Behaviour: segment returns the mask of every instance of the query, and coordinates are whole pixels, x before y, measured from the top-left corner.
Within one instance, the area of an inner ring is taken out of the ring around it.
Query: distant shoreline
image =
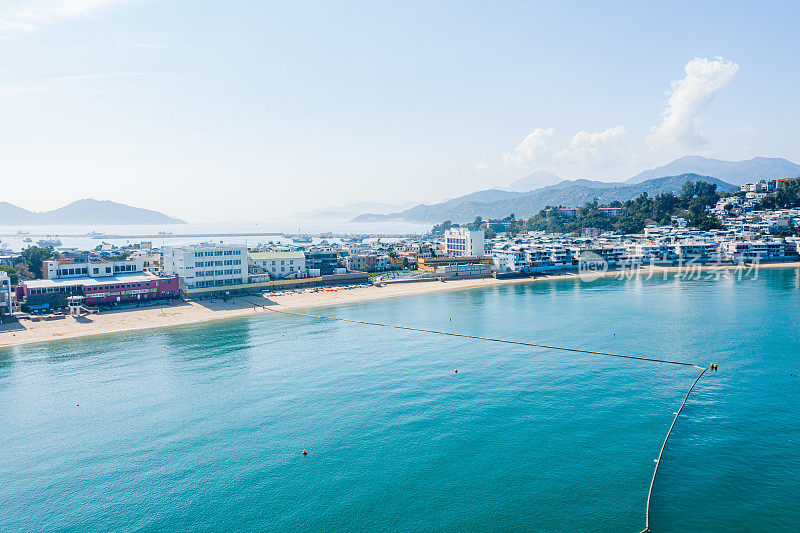
[[[4,347],[129,332],[147,329],[186,325],[259,315],[270,314],[269,307],[279,310],[290,310],[341,305],[381,299],[500,285],[566,280],[582,280],[577,272],[559,272],[532,278],[497,279],[493,278],[454,280],[443,282],[415,282],[392,284],[381,287],[372,286],[307,293],[294,293],[286,295],[266,297],[260,294],[235,296],[226,302],[219,299],[184,302],[146,308],[114,311],[76,318],[69,317],[50,321],[26,321],[0,325],[0,347]],[[634,271],[614,270],[592,273],[592,279],[637,275],[642,276],[687,272],[694,273],[723,272],[739,269],[736,265],[694,265],[690,268],[677,266],[660,266]],[[759,264],[758,269],[800,269],[800,262]]]

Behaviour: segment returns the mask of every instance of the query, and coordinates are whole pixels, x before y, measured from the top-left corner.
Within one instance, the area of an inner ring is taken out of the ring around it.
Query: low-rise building
[[[141,256],[117,260],[105,260],[78,262],[70,260],[47,260],[42,263],[43,279],[62,279],[86,277],[98,278],[114,276],[127,273],[138,273],[143,271],[143,260]]]
[[[143,271],[147,272],[151,272],[158,275],[162,273],[163,269],[163,257],[159,254],[141,254],[143,262]]]
[[[576,264],[588,262],[592,264],[601,260],[610,265],[616,265],[622,262],[626,256],[626,248],[621,246],[601,246],[599,247],[574,247],[571,249],[574,263]]]
[[[491,257],[482,256],[484,257],[444,257],[422,258],[418,258],[418,266],[420,270],[447,277],[468,275],[473,276],[486,275],[490,275],[493,262]]]
[[[493,259],[494,268],[500,273],[507,272],[523,272],[529,270],[530,266],[530,262],[528,259],[528,254],[524,248],[513,248],[501,249],[495,248],[490,252]]]
[[[369,272],[377,270],[377,256],[373,254],[355,254],[345,257],[345,264],[348,270],[352,271]]]
[[[3,271],[0,271],[0,316],[5,314],[10,315],[12,312],[12,299],[11,282],[7,273]]]
[[[306,270],[311,271],[315,271],[322,275],[328,275],[336,273],[338,267],[339,269],[340,257],[339,250],[332,247],[315,247],[304,251],[306,264]]]
[[[86,305],[98,305],[126,303],[178,297],[180,293],[178,276],[159,277],[151,273],[143,272],[132,274],[121,274],[96,278],[89,277],[31,280],[22,281],[17,291],[18,300],[24,301],[23,309],[33,311],[45,311],[65,307],[67,296],[84,296]]]
[[[720,246],[724,259],[735,262],[765,261],[778,260],[786,257],[786,250],[784,241],[733,241],[729,242],[723,242]]]
[[[306,277],[307,273],[306,266],[306,257],[304,252],[300,251],[265,251],[263,252],[250,252],[249,257],[251,270],[251,274],[255,274],[268,273],[271,279],[290,279]]]
[[[702,262],[719,259],[718,249],[718,245],[714,243],[695,242],[682,242],[674,245],[675,254],[680,261]]]

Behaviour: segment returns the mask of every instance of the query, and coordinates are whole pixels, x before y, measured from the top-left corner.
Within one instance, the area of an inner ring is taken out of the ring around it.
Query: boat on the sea
[[[23,239],[23,243],[24,242],[28,243],[33,242],[32,238],[28,237],[27,237]]]
[[[61,246],[62,242],[59,238],[52,238],[48,236],[47,238],[37,241],[37,245],[41,247],[52,247]]]
[[[308,235],[306,234],[302,234],[304,235],[299,235],[295,237],[292,237],[292,241],[295,243],[299,244],[308,243],[312,243],[312,238]]]

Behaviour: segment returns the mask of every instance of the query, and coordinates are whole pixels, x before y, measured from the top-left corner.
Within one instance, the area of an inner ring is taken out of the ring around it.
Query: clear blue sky
[[[667,3],[397,2],[210,2],[199,0],[8,0],[0,5],[0,197],[29,209],[46,210],[80,198],[109,199],[160,210],[195,221],[257,221],[318,207],[360,201],[433,201],[482,188],[505,185],[536,170],[548,169],[565,178],[623,179],[681,155],[696,154],[735,160],[761,155],[800,160],[798,90],[798,6],[794,4],[671,2]]]

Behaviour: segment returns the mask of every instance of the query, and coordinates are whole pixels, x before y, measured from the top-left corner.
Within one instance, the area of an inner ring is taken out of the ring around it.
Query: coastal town
[[[667,225],[647,224],[640,233],[625,234],[588,226],[566,234],[530,229],[531,219],[478,220],[463,226],[449,222],[435,227],[428,235],[286,237],[251,246],[221,241],[157,247],[149,240],[120,247],[103,242],[91,251],[48,246],[31,246],[17,253],[7,249],[0,253],[0,315],[6,320],[39,320],[98,313],[109,310],[130,310],[166,302],[233,298],[237,295],[329,291],[360,286],[384,287],[389,284],[491,278],[502,279],[574,273],[585,267],[609,269],[788,262],[800,260],[800,238],[795,233],[800,224],[800,208],[758,209],[769,195],[787,186],[796,186],[797,180],[763,180],[741,186],[737,194],[723,197],[705,208],[705,216],[713,216],[718,222],[713,230],[689,226],[684,218],[674,216]],[[595,209],[609,221],[622,216],[624,206],[585,206],[580,208],[548,207],[547,215],[569,219]]]
[[[800,482],[800,156],[794,63],[800,3],[526,2],[220,2],[119,0],[0,0],[0,39],[7,62],[0,87],[0,457],[0,533],[51,531],[491,532],[789,532],[798,530]]]

